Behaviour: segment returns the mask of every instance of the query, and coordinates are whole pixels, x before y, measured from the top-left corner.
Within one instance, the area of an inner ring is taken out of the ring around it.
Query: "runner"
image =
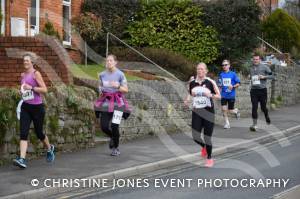
[[[110,138],[109,147],[112,150],[111,155],[116,156],[120,155],[119,144],[119,136],[120,138],[119,129],[119,125],[122,118],[127,119],[129,113],[128,104],[123,94],[128,92],[127,81],[125,75],[116,67],[117,61],[116,56],[111,54],[107,56],[106,61],[106,70],[99,75],[99,84],[100,82],[99,91],[100,92],[99,99],[95,103],[95,111],[100,113],[100,125],[103,132],[107,134]]]
[[[222,64],[223,70],[223,71],[219,76],[219,86],[221,90],[221,102],[222,110],[225,122],[224,127],[225,129],[229,129],[230,125],[228,117],[228,112],[234,114],[235,114],[236,118],[239,119],[240,115],[238,108],[234,108],[235,102],[235,98],[236,94],[235,89],[240,86],[240,80],[236,73],[232,71],[230,71],[230,64],[229,60],[223,60]]]
[[[212,144],[211,137],[213,132],[214,126],[215,114],[214,108],[213,99],[219,99],[221,98],[219,90],[214,80],[210,79],[206,75],[208,71],[205,63],[199,63],[197,66],[197,75],[195,79],[190,82],[189,87],[189,94],[184,102],[186,106],[189,106],[190,101],[192,95],[193,97],[192,124],[192,133],[194,141],[201,146],[201,157],[207,157],[205,167],[211,167],[214,165],[214,161],[211,156],[212,154]],[[204,143],[201,137],[201,132],[203,128],[204,132]]]
[[[261,109],[265,115],[265,119],[267,124],[270,124],[271,122],[268,112],[267,105],[267,79],[273,79],[273,77],[272,72],[268,66],[261,64],[261,60],[259,55],[255,54],[253,57],[253,65],[250,70],[251,86],[251,91],[250,91],[252,106],[252,113],[253,125],[249,127],[251,131],[256,131],[257,129],[257,120],[258,116],[257,111],[258,107],[258,103],[260,103]]]
[[[21,106],[20,121],[20,156],[13,160],[13,164],[21,168],[25,168],[27,167],[25,158],[28,146],[27,140],[31,123],[33,122],[35,133],[42,142],[47,149],[46,160],[49,162],[53,162],[55,157],[54,152],[54,145],[50,145],[48,137],[43,133],[43,126],[45,114],[45,109],[42,100],[42,94],[47,93],[47,88],[44,82],[40,72],[34,69],[32,61],[32,56],[29,54],[27,54],[23,57],[25,72],[21,74],[21,88],[22,98],[23,102]]]

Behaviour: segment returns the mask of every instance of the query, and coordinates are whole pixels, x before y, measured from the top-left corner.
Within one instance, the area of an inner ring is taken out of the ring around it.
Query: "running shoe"
[[[205,157],[203,158],[207,157],[207,151],[205,147],[204,146],[201,150],[201,157]]]
[[[252,125],[251,127],[250,125],[250,131],[254,131],[253,132],[257,131],[257,126],[256,125]]]
[[[239,120],[240,118],[240,113],[238,109],[237,108],[237,112],[235,114],[236,119]]]
[[[212,159],[207,159],[206,162],[205,167],[206,167],[210,168],[214,166],[214,160]]]
[[[111,156],[119,156],[120,154],[120,153],[119,149],[115,148],[113,148],[112,151]]]
[[[266,117],[266,121],[267,125],[270,125],[271,123],[271,121],[269,117],[270,116]]]
[[[54,149],[55,149],[54,145],[51,145],[50,148],[51,149],[47,151],[46,158],[47,162],[53,162],[55,158]]]
[[[23,169],[27,168],[26,161],[24,158],[17,157],[17,158],[13,160],[13,163],[14,165],[19,167]]]
[[[225,123],[224,128],[225,129],[230,129],[230,124],[229,123]]]

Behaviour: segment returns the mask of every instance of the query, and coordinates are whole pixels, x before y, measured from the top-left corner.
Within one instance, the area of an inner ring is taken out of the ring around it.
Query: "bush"
[[[42,32],[47,35],[51,36],[55,36],[57,39],[61,40],[60,37],[60,36],[57,30],[56,31],[53,25],[50,21],[47,21],[45,24],[44,28]]]
[[[278,9],[272,13],[263,23],[263,29],[264,37],[265,37],[267,41],[271,41],[273,43],[277,44],[277,46],[281,51],[286,52],[291,52],[291,51],[294,47],[299,50],[300,48],[300,24],[297,20],[297,19],[289,15],[288,13],[281,9]]]
[[[72,19],[72,23],[75,27],[75,30],[81,35],[84,40],[88,41],[92,41],[96,39],[97,39],[97,37],[101,35],[102,31],[102,22],[101,18],[100,18],[95,15],[91,13],[85,12],[87,13],[84,13],[79,16]]]
[[[212,1],[209,3],[200,3],[203,7],[204,14],[201,18],[207,26],[208,25],[213,26],[217,30],[219,34],[219,39],[221,42],[220,55],[218,63],[225,59],[235,60],[246,54],[253,51],[254,48],[258,46],[259,42],[257,38],[261,31],[260,25],[260,21],[259,17],[261,12],[260,8],[254,0],[219,0],[217,1]]]
[[[145,47],[137,49],[147,57],[152,60],[156,63],[161,66],[165,69],[172,73],[178,78],[182,80],[188,80],[188,79],[191,75],[195,73],[195,63],[192,62],[182,55],[172,52],[166,49],[161,49]],[[136,61],[145,62],[145,59],[137,54],[131,50],[127,48],[124,48],[116,47],[111,49],[111,53],[115,54],[118,58],[118,60],[123,61]]]
[[[172,0],[174,1],[166,0],[154,0],[149,2],[143,1],[141,10],[138,13],[133,21],[129,25],[127,30],[130,37],[126,40],[132,45],[138,47],[164,48],[183,55],[193,61],[200,61],[208,63],[216,59],[218,55],[218,47],[219,43],[215,29],[209,26],[204,26],[200,18],[202,15],[202,9],[198,6],[194,5],[190,0]]]

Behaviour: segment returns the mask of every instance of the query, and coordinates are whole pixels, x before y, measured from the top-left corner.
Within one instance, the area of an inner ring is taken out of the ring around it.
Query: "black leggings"
[[[260,103],[261,109],[265,116],[265,118],[267,118],[269,117],[268,113],[267,104],[267,90],[266,88],[264,89],[253,89],[250,91],[252,106],[252,118],[256,120],[257,120],[258,116],[257,109],[258,111],[258,103]]]
[[[113,112],[101,112],[101,117],[100,122],[102,131],[106,134],[112,139],[113,145],[112,147],[114,148],[118,148],[119,144],[119,140],[120,136],[119,131],[119,125],[117,124],[111,123],[113,115]]]
[[[21,107],[20,122],[20,140],[27,140],[31,123],[32,122],[33,122],[35,131],[35,133],[40,140],[43,141],[45,138],[45,136],[43,132],[43,125],[45,114],[44,104],[34,105],[28,104],[24,102],[23,103]]]
[[[202,147],[205,147],[207,151],[207,158],[211,160],[212,150],[212,144],[211,137],[213,132],[214,126],[215,115],[213,110],[209,111],[205,109],[201,109],[203,110],[194,110],[192,113],[192,134],[194,141]],[[204,143],[201,137],[201,135],[202,129],[204,129]]]

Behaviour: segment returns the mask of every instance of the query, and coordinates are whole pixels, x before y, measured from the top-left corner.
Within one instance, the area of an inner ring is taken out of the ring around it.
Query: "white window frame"
[[[34,31],[35,34],[32,33],[31,30],[32,32],[31,25],[31,15],[30,17],[31,13],[31,9],[33,9],[31,6],[29,10],[28,11],[28,36],[33,36],[37,34],[39,34],[40,28],[40,0],[35,0],[36,2],[36,6],[35,13],[36,23]]]
[[[0,34],[5,34],[5,0],[1,0],[1,9],[2,19],[2,23],[0,28],[1,28],[0,32],[2,33]]]
[[[69,41],[67,41],[63,40],[63,44],[66,45],[71,46],[72,37],[71,30],[72,29],[71,26],[71,22],[69,21],[69,28],[70,26],[69,33],[69,37],[70,35],[69,39],[70,37]],[[71,1],[72,0],[68,1],[63,0],[63,6],[68,6],[69,8],[69,19],[70,21],[71,19]],[[64,19],[63,17],[65,16],[62,16],[63,21]],[[64,29],[64,26],[63,24],[63,28]],[[63,35],[62,35],[63,37],[65,36]],[[64,22],[62,23],[64,24]],[[63,30],[63,32],[65,31]]]

